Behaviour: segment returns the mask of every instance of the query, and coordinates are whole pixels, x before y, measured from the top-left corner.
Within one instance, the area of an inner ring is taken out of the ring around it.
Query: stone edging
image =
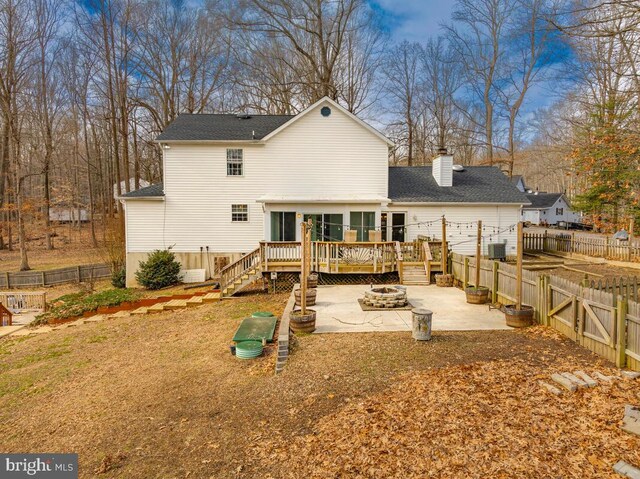
[[[295,308],[295,298],[293,292],[290,296],[282,315],[278,332],[278,345],[275,369],[275,373],[278,374],[283,370],[288,358],[289,350],[289,339],[290,335],[289,322],[289,313]],[[299,283],[294,285],[293,290],[299,287]]]

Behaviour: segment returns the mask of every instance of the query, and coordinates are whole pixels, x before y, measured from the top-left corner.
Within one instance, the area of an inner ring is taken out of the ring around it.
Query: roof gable
[[[262,140],[267,141],[293,124],[299,121],[311,112],[319,108],[328,104],[335,108],[384,142],[390,146],[394,146],[393,142],[380,132],[367,123],[362,120],[330,98],[325,96],[309,107],[297,115],[293,117],[288,121],[265,136]]]

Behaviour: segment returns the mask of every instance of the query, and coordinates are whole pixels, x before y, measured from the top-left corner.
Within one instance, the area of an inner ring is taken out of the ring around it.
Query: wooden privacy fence
[[[616,294],[610,291],[594,289],[553,275],[542,275],[538,272],[524,270],[522,281],[523,304],[534,307],[536,320],[541,324],[550,326],[593,352],[614,362],[620,367],[628,367],[635,370],[640,370],[640,304],[632,293],[627,294],[628,289],[618,289]],[[515,302],[516,277],[515,266],[491,260],[480,260],[480,285],[490,289],[493,303],[509,304]],[[452,270],[455,279],[465,287],[469,285],[475,286],[471,278],[475,278],[475,258],[467,257],[454,253],[452,257]]]
[[[574,233],[560,233],[550,234],[546,232],[541,234],[525,233],[523,237],[524,250],[530,252],[543,252],[564,253],[569,254],[573,253],[593,257],[597,257],[627,261],[636,261],[640,260],[640,241],[632,239],[629,241],[618,241],[609,236],[595,237],[578,236]]]
[[[92,264],[42,271],[8,272],[0,273],[0,288],[9,289],[13,288],[47,286],[77,282],[83,282],[111,277],[111,272],[109,266],[105,264]]]

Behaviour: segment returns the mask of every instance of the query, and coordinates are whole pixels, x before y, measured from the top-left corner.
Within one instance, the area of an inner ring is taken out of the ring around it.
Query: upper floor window
[[[556,215],[563,215],[563,208],[556,208]]]
[[[248,222],[248,205],[244,204],[233,204],[231,208],[232,218],[232,222]]]
[[[227,176],[243,176],[243,149],[227,149]]]

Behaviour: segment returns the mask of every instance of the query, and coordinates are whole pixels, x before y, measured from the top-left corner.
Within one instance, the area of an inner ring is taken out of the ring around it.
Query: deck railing
[[[397,270],[396,255],[393,242],[335,242],[318,241],[312,242],[311,253],[312,270],[328,273],[385,273]],[[301,252],[301,244],[297,242],[261,242],[262,271],[296,271],[300,270]]]
[[[4,305],[6,308],[15,313],[25,311],[45,311],[46,307],[46,292],[0,292],[0,304]]]
[[[257,270],[260,266],[261,248],[256,248],[255,250],[245,255],[237,261],[228,265],[220,271],[220,286],[223,290],[238,280],[249,271],[253,269]]]
[[[623,242],[616,240],[609,236],[595,237],[572,233],[545,233],[541,234],[533,233],[525,233],[523,238],[525,251],[534,252],[573,253],[588,256],[627,261],[637,261],[640,257],[640,241],[636,240]]]

